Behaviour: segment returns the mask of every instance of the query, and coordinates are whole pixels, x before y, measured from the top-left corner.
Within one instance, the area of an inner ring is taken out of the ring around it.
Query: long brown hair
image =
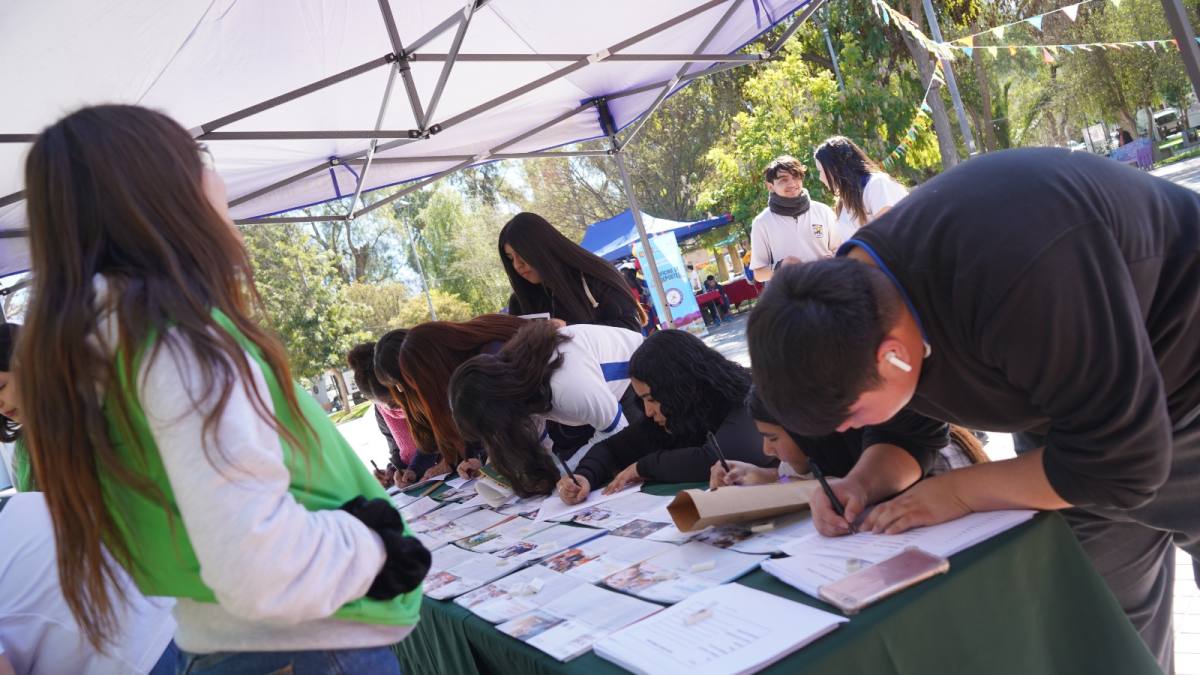
[[[449,384],[449,398],[456,423],[465,437],[482,442],[493,465],[508,480],[517,494],[522,497],[549,494],[558,479],[558,471],[548,453],[541,445],[533,417],[550,411],[552,407],[551,377],[564,361],[562,354],[555,355],[558,346],[569,339],[548,322],[536,321],[524,326],[497,355],[483,354],[470,359],[456,370]]]
[[[454,421],[449,407],[448,384],[454,371],[468,359],[477,355],[489,344],[495,342],[503,343],[512,338],[527,321],[510,315],[488,314],[463,322],[437,321],[421,324],[407,331],[392,331],[381,338],[376,347],[376,371],[382,381],[399,384],[399,391],[405,398],[405,408],[414,437],[424,452],[438,452],[451,467],[455,466],[465,458],[465,443]]]
[[[152,360],[163,346],[178,359],[188,349],[202,372],[196,391],[220,393],[205,420],[202,437],[210,438],[236,383],[241,382],[259,415],[287,439],[296,440],[277,422],[252,377],[253,369],[236,340],[213,319],[214,310],[222,311],[245,336],[257,345],[284,390],[290,413],[300,416],[282,346],[248,317],[261,307],[247,256],[231,223],[211,204],[203,188],[204,171],[196,143],[181,126],[160,113],[134,106],[108,105],[79,109],[43,131],[35,141],[26,160],[25,179],[33,278],[32,299],[18,346],[19,378],[24,403],[26,436],[36,484],[44,491],[55,529],[59,576],[66,601],[91,644],[99,648],[115,632],[115,565],[101,552],[104,544],[127,570],[138,565],[106,505],[98,477],[102,466],[112,479],[109,488],[136,490],[165,504],[165,494],[138,471],[148,452],[131,432],[131,406],[122,395],[110,396],[117,429],[110,429],[103,410],[107,394],[119,388],[114,350],[125,373],[136,374],[134,358],[153,336],[160,336],[144,357]],[[125,436],[138,456],[127,466],[109,433]],[[222,452],[205,444],[206,458],[214,464]],[[100,278],[108,285],[104,299],[99,298],[95,285]]]
[[[863,198],[865,183],[873,173],[883,173],[881,169],[871,160],[861,148],[851,140],[843,136],[832,136],[824,141],[815,151],[814,156],[824,170],[832,190],[837,197],[836,211],[839,216],[847,209],[860,224],[866,224],[868,217]]]
[[[597,312],[584,290],[585,281],[595,294],[598,286],[608,286],[616,291],[614,296],[630,303],[641,326],[648,322],[645,312],[623,277],[612,264],[568,239],[541,216],[530,212],[522,212],[513,217],[500,232],[498,246],[501,261],[523,314],[540,311],[539,299],[544,297],[547,290],[553,294],[558,317],[569,324],[594,323]],[[506,243],[538,272],[543,284],[533,284],[518,274],[505,250]]]

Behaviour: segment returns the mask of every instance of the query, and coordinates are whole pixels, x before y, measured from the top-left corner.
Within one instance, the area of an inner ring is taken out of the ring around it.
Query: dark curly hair
[[[11,373],[12,369],[11,364],[20,326],[12,323],[6,323],[0,326],[0,371]],[[0,442],[10,443],[16,441],[20,434],[19,424],[10,418],[0,415]]]
[[[562,354],[555,356],[558,346],[569,339],[548,322],[533,321],[526,323],[497,355],[482,354],[469,359],[456,370],[449,383],[449,397],[455,423],[464,438],[482,443],[492,464],[521,497],[550,494],[558,479],[558,470],[546,449],[542,447],[533,416],[550,412],[552,405],[551,376],[563,363]]]
[[[707,432],[716,430],[733,409],[743,404],[751,383],[750,371],[725,357],[692,334],[681,330],[662,330],[648,337],[632,356],[629,363],[630,376],[649,386],[652,397],[658,401],[667,420],[668,434],[689,444],[699,445],[705,442]]]

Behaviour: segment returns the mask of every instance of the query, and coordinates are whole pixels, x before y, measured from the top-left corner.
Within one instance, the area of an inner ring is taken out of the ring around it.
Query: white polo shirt
[[[174,599],[145,598],[124,571],[118,570],[118,579],[128,601],[127,605],[117,605],[116,614],[118,629],[107,655],[98,653],[86,640],[68,607],[59,584],[54,534],[51,518],[42,492],[27,492],[14,495],[0,514],[0,653],[12,663],[16,672],[34,675],[53,675],[64,673],[91,675],[120,675],[149,672],[164,652],[174,633],[176,625],[171,615]],[[109,589],[110,598],[116,589]]]
[[[867,222],[860,222],[848,209],[844,209],[838,217],[837,226],[837,234],[838,246],[854,236],[858,229],[878,216],[883,209],[892,207],[908,195],[908,190],[887,174],[875,172],[871,174],[866,185],[863,190],[863,197],[864,209],[867,215]]]
[[[629,359],[643,341],[643,335],[626,329],[600,325],[577,324],[559,329],[558,333],[572,338],[558,347],[558,353],[564,357],[561,365],[551,376],[552,408],[542,417],[563,424],[575,426],[590,425],[596,430],[592,443],[612,434],[627,426],[619,401],[630,385],[628,370]]]
[[[771,212],[769,208],[763,210],[752,222],[750,270],[773,266],[778,262],[792,255],[805,263],[832,257],[840,243],[835,234],[837,219],[832,209],[823,203],[810,200],[810,207],[805,213],[795,217],[783,216]]]

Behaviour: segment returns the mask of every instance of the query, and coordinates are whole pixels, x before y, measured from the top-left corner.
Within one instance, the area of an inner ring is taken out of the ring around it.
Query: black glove
[[[398,511],[388,500],[380,498],[368,500],[361,495],[343,504],[340,508],[357,518],[379,535],[383,541],[386,557],[383,567],[366,593],[367,597],[377,600],[389,600],[401,594],[414,590],[426,575],[431,565],[431,554],[420,541],[403,533],[403,523]]]

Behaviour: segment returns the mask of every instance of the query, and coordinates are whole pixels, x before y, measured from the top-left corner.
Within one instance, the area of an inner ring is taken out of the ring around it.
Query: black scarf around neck
[[[790,217],[796,217],[805,213],[809,210],[810,202],[807,190],[802,190],[801,194],[794,198],[783,197],[775,193],[771,193],[769,199],[769,207],[770,211],[778,215]]]

